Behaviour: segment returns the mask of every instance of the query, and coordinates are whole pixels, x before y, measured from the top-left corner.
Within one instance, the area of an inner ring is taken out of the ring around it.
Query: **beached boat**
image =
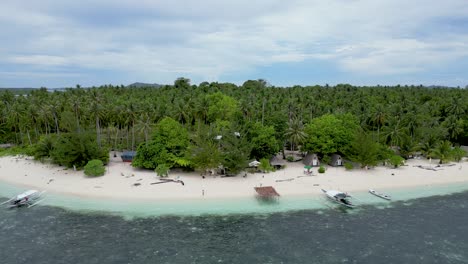
[[[45,191],[40,192],[36,190],[29,190],[25,192],[20,194],[19,194],[0,204],[1,205],[7,204],[7,207],[10,208],[25,206],[30,207],[34,206],[44,200],[41,198],[45,192]]]
[[[369,193],[370,193],[376,196],[386,200],[391,200],[391,196],[381,193],[378,192],[372,189],[369,189]]]
[[[334,202],[349,208],[354,208],[355,206],[348,198],[352,197],[346,193],[334,190],[326,190],[322,189],[322,190],[328,198]]]

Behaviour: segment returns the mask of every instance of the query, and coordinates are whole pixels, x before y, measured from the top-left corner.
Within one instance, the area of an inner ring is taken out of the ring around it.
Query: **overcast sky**
[[[397,84],[468,86],[468,0],[287,0],[240,0],[232,1],[210,0],[79,0],[1,0],[0,5],[0,87],[70,87],[79,84],[86,86],[108,84],[129,84],[136,81],[167,84],[179,77],[189,78],[196,84],[205,81],[231,82],[241,84],[246,80],[262,78],[277,86],[349,83],[354,85]]]

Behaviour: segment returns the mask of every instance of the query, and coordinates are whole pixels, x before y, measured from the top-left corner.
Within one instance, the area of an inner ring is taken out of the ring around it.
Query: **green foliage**
[[[416,150],[417,150],[417,146],[410,136],[406,135],[405,135],[400,142],[399,148],[400,152],[400,153],[403,157],[408,158],[413,155]]]
[[[291,156],[287,156],[286,159],[288,162],[293,162],[294,161],[294,157],[290,155]]]
[[[312,153],[320,153],[326,155],[338,152],[345,152],[350,145],[358,128],[357,122],[355,117],[349,114],[343,115],[335,115],[329,114],[314,119],[306,126],[305,131],[308,136],[305,141],[303,150]]]
[[[265,158],[264,158],[260,160],[260,163],[258,167],[261,171],[267,173],[273,171],[274,169],[270,164],[269,159]]]
[[[178,122],[173,119],[169,117],[164,117],[156,126],[156,130],[153,136],[153,140],[159,143],[164,144],[167,150],[171,153],[180,158],[188,145],[189,139],[187,130]]]
[[[156,174],[161,177],[167,177],[170,170],[170,166],[166,164],[162,163],[163,164],[158,164],[158,165],[155,169]]]
[[[451,158],[452,151],[451,148],[452,147],[450,142],[448,141],[441,141],[437,146],[435,150],[435,154],[440,160],[440,164],[448,162]]]
[[[107,163],[109,159],[108,150],[104,148],[100,149],[97,145],[96,139],[91,134],[83,133],[61,133],[57,138],[53,145],[53,149],[50,153],[53,163],[69,167],[77,166],[77,168],[81,168],[87,164],[89,160],[97,159]]]
[[[195,169],[200,171],[204,173],[209,169],[213,168],[217,168],[221,163],[220,142],[214,139],[215,135],[211,134],[208,126],[199,123],[198,129],[193,134],[192,139],[188,148],[188,158]]]
[[[41,137],[39,141],[35,144],[33,148],[34,148],[33,155],[36,160],[42,160],[42,159],[51,157],[51,155],[54,149],[54,145],[55,145],[57,139],[56,135],[52,134],[53,135],[45,135]]]
[[[374,166],[378,163],[380,159],[379,156],[382,150],[381,145],[374,141],[371,136],[367,134],[362,132],[357,134],[353,140],[352,139],[351,145],[346,154],[352,161],[359,163],[361,167]]]
[[[404,163],[405,159],[398,155],[392,155],[388,160],[389,163],[396,168],[400,166],[404,165]]]
[[[454,147],[451,151],[451,156],[455,162],[460,162],[463,157],[467,154],[465,150],[461,149],[458,145],[457,147]]]
[[[94,159],[89,161],[84,168],[84,171],[85,175],[95,177],[104,175],[105,171],[105,168],[102,161]]]
[[[222,159],[222,164],[230,173],[235,174],[240,172],[245,169],[248,165],[248,161],[251,148],[245,136],[241,135],[240,137],[235,136],[234,132],[239,130],[234,128],[224,133],[220,142],[220,146]]]
[[[306,132],[304,130],[304,126],[301,120],[297,118],[293,118],[289,120],[288,125],[288,129],[287,127],[285,134],[284,132],[284,137],[289,140],[290,145],[291,143],[291,148],[294,152],[296,146],[302,144],[307,137],[308,136]]]
[[[325,173],[326,169],[324,168],[326,167],[320,166],[318,170],[319,173]]]
[[[152,140],[145,144],[145,143],[140,144],[137,149],[137,155],[133,158],[132,162],[132,166],[137,167],[149,169],[154,169],[160,164],[167,162],[171,158],[169,154],[166,149],[164,144]]]
[[[250,129],[250,133],[248,133],[248,139],[250,142],[252,149],[250,155],[250,157],[254,158],[259,159],[267,157],[270,157],[275,154],[279,151],[279,144],[275,137],[275,129],[271,126],[264,126],[257,122],[252,125]]]
[[[13,156],[20,155],[33,156],[34,152],[34,148],[30,146],[14,146],[10,148],[1,149],[0,147],[0,157],[7,156]]]
[[[353,164],[349,162],[345,162],[344,165],[345,169],[348,170],[352,170],[354,168]]]
[[[145,143],[140,144],[137,150],[137,154],[132,162],[132,166],[150,169],[155,169],[160,164],[166,164],[170,167],[177,166],[181,166],[190,167],[190,160],[185,158],[187,148],[189,143],[188,132],[182,125],[170,117],[166,117],[157,124],[153,139]]]
[[[174,82],[174,87],[178,89],[186,89],[190,88],[190,84],[191,80],[187,78],[179,77]]]
[[[328,155],[324,155],[321,160],[324,164],[329,164],[331,161],[331,157]]]
[[[213,122],[218,120],[227,121],[231,121],[239,110],[237,100],[220,92],[217,92],[206,96],[209,103],[208,112],[208,121]]]
[[[204,82],[199,85],[191,85],[189,79],[179,78],[171,85],[156,87],[131,87],[106,85],[98,88],[86,89],[78,87],[61,92],[50,93],[45,89],[27,90],[20,92],[28,96],[14,96],[19,90],[0,91],[0,142],[23,146],[40,142],[42,136],[69,133],[93,133],[98,145],[131,150],[145,142],[152,146],[156,145],[155,156],[148,157],[153,169],[162,161],[175,166],[193,166],[186,152],[188,144],[173,145],[171,140],[150,144],[149,140],[156,140],[156,135],[151,136],[155,124],[165,117],[171,117],[192,135],[199,121],[209,126],[212,133],[224,134],[231,129],[233,124],[243,129],[245,135],[252,133],[253,123],[259,122],[265,127],[273,126],[278,147],[282,149],[286,143],[295,149],[301,146],[303,150],[328,155],[336,151],[345,153],[352,140],[339,141],[346,137],[332,130],[351,132],[354,126],[360,126],[364,132],[371,134],[374,141],[386,145],[399,146],[401,155],[406,158],[412,154],[414,146],[424,146],[424,153],[428,158],[437,156],[435,152],[438,142],[449,140],[452,145],[468,145],[468,89],[447,88],[435,89],[418,86],[380,86],[358,87],[345,84],[320,86],[271,87],[265,80],[246,81],[241,87],[230,83]],[[264,152],[263,131],[258,142],[251,142],[255,137],[247,136],[246,145],[260,145],[260,152]],[[49,142],[42,147],[37,156],[52,155]],[[226,158],[225,152],[238,155],[219,145],[222,159]],[[298,131],[307,133],[306,141],[302,143]],[[347,113],[353,118],[342,118],[341,113]],[[307,131],[300,128],[302,123],[306,124]],[[290,130],[294,131],[295,137],[289,135]],[[378,159],[386,156],[379,153]],[[335,118],[330,119],[330,112]],[[173,146],[166,147],[166,142]]]

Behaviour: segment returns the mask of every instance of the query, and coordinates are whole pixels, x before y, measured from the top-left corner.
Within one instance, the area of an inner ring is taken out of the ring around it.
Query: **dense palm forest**
[[[446,160],[462,155],[457,145],[468,145],[468,90],[452,88],[428,88],[420,86],[368,87],[357,87],[345,84],[334,86],[315,86],[273,87],[263,80],[250,80],[239,86],[229,83],[203,83],[191,86],[189,79],[179,78],[171,85],[148,87],[105,86],[89,88],[78,87],[49,93],[45,87],[17,97],[9,90],[1,92],[0,143],[11,143],[25,148],[38,158],[50,158],[58,164],[82,167],[91,159],[105,160],[109,150],[139,150],[133,165],[146,168],[169,167],[184,167],[203,170],[222,164],[234,172],[239,171],[249,159],[268,158],[285,149],[317,153],[325,159],[334,153],[339,153],[364,165],[373,165],[396,154],[406,158],[417,151],[428,157],[434,157]]]

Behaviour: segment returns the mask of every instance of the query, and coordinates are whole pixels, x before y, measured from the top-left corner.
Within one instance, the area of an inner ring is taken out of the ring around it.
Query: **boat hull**
[[[370,193],[373,195],[383,199],[386,200],[390,201],[391,199],[391,197],[387,195],[379,193],[374,190],[369,190],[369,194]]]

